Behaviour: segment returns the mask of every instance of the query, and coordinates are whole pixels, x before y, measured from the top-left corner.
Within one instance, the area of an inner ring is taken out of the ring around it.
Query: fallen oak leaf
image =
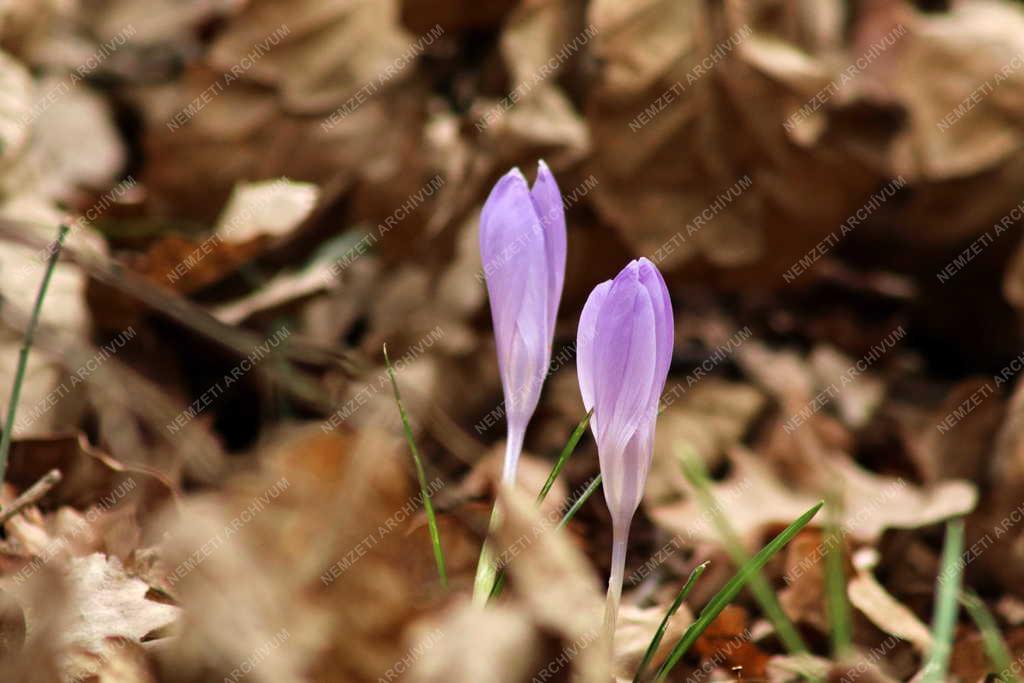
[[[127,574],[120,560],[98,553],[83,557],[71,557],[60,574],[68,592],[63,603],[62,621],[58,639],[60,649],[74,648],[98,653],[103,651],[105,639],[117,636],[139,643],[149,634],[169,626],[176,621],[181,611],[179,607],[146,599],[150,588],[146,583]],[[52,618],[33,609],[30,600],[27,605],[28,630],[31,635],[39,626],[33,622]],[[11,582],[6,585],[15,597],[20,597],[24,604],[30,593],[29,582]],[[37,576],[44,580],[49,578],[45,573]]]

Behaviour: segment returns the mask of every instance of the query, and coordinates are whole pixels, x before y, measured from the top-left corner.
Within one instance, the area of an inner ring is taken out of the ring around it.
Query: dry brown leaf
[[[105,507],[112,506],[127,497],[147,510],[153,510],[173,500],[176,494],[175,488],[165,475],[147,466],[124,464],[89,444],[85,434],[55,434],[44,437],[16,440],[12,447],[7,478],[24,489],[40,479],[48,470],[57,469],[62,473],[62,481],[43,499],[50,505],[69,505],[83,509],[96,505]]]
[[[602,618],[602,593],[588,561],[569,543],[564,531],[552,530],[556,516],[540,516],[532,499],[516,489],[503,487],[497,500],[504,522],[497,530],[495,551],[498,558],[512,557],[507,567],[508,585],[539,627],[547,632],[556,634],[564,647],[572,647],[575,653],[570,664],[573,675],[581,680],[605,680],[609,677],[607,645],[601,642]]]
[[[933,643],[929,627],[919,620],[915,614],[895,599],[875,578],[869,571],[861,571],[848,583],[847,592],[852,606],[858,610],[881,630],[911,643],[922,653],[929,652]]]
[[[200,677],[207,669],[227,675],[259,650],[268,653],[248,676],[261,681],[373,681],[406,655],[402,635],[438,588],[411,568],[424,566],[424,561],[409,554],[432,554],[425,535],[409,536],[422,507],[402,441],[376,430],[365,430],[357,436],[342,428],[326,434],[316,425],[283,429],[260,448],[264,471],[234,478],[223,493],[194,498],[168,536],[165,566],[169,576],[180,575],[173,587],[186,611],[181,640],[160,656],[168,662],[187,662],[189,669],[183,676]],[[445,481],[430,481],[435,493]],[[469,580],[453,574],[452,583]]]
[[[831,483],[841,482],[844,507],[840,523],[846,534],[859,541],[875,542],[886,528],[916,528],[969,512],[976,504],[977,494],[973,484],[961,481],[947,481],[928,488],[919,488],[901,479],[876,475],[842,457],[829,460]],[[794,491],[791,485],[776,475],[768,465],[742,447],[734,447],[729,455],[733,466],[729,479],[713,484],[713,493],[718,501],[743,501],[743,505],[728,506],[730,524],[741,537],[754,544],[767,524],[787,525],[813,505],[826,490],[817,494]],[[717,533],[693,497],[649,506],[648,514],[654,522],[674,533],[711,542],[719,540]]]
[[[11,165],[27,142],[31,128],[27,123],[32,111],[33,84],[26,68],[8,54],[0,52],[0,90],[3,94],[0,100],[0,138],[5,142],[0,151],[0,173]]]
[[[148,634],[168,626],[176,621],[181,610],[174,606],[146,599],[150,587],[141,581],[126,574],[120,562],[115,558],[107,558],[100,554],[70,560],[68,578],[71,592],[70,604],[74,605],[72,618],[63,637],[67,644],[102,651],[104,639],[111,636],[119,636],[139,641]]]
[[[822,545],[825,540],[824,533],[814,529],[801,532],[785,548],[785,569],[786,587],[779,592],[779,601],[785,612],[795,623],[807,625],[824,634],[829,632],[830,628],[825,598],[825,562],[822,554],[827,548]]]
[[[893,73],[888,85],[895,87],[910,116],[909,124],[895,142],[893,152],[894,172],[908,176],[923,176],[937,180],[966,175],[999,165],[1022,140],[1020,132],[1005,122],[1024,105],[1019,95],[1024,76],[1018,67],[1000,75],[1000,70],[1024,50],[1024,13],[1014,4],[1001,2],[956,3],[948,13],[926,14],[915,19],[912,33],[903,39],[904,47],[899,61],[893,63]],[[946,126],[941,125],[960,105],[986,82],[989,88],[962,120]]]
[[[840,387],[834,400],[838,412],[844,423],[852,429],[858,429],[865,426],[880,406],[885,395],[885,385],[881,379],[865,373],[857,375],[849,381],[841,381],[850,367],[855,367],[856,360],[829,346],[818,346],[812,352],[808,360],[816,375],[818,388],[833,386]]]
[[[95,652],[87,651],[73,651],[68,659],[67,669],[72,681],[90,681],[94,676],[97,683],[159,683],[144,647],[138,643],[124,638],[112,637],[104,640],[102,649]]]
[[[710,469],[717,467],[732,447],[738,444],[766,403],[764,394],[749,385],[691,375],[676,382],[670,381],[663,395],[662,403],[665,407],[659,415],[654,455],[644,497],[645,508],[657,507],[662,501],[675,499],[680,492],[688,490],[678,460],[678,449],[684,444],[693,450]]]
[[[744,678],[758,678],[764,675],[768,657],[753,640],[749,616],[743,607],[729,604],[694,644],[694,649],[701,657],[706,667],[728,670],[740,667],[739,674]]]
[[[36,105],[43,110],[33,123],[33,139],[22,162],[34,165],[39,169],[40,177],[37,190],[42,196],[69,201],[81,189],[105,189],[114,186],[126,163],[127,151],[115,126],[109,102],[83,85],[67,89],[66,79],[50,78],[37,83],[38,101]],[[57,102],[50,107],[46,97],[59,97]]]
[[[659,605],[643,608],[624,603],[620,609],[616,630],[614,646],[614,673],[617,679],[632,680],[641,660],[646,652],[667,610],[668,605]],[[664,633],[662,641],[651,662],[651,671],[655,670],[665,658],[693,620],[693,616],[687,606],[683,605],[671,619]]]
[[[278,238],[288,234],[311,214],[319,197],[319,189],[311,183],[297,182],[283,179],[243,183],[236,185],[215,226],[214,233],[219,239],[230,244],[242,244],[266,237]]]
[[[250,294],[238,299],[218,305],[211,310],[211,314],[226,324],[238,325],[253,314],[297,302],[330,286],[330,264],[318,262],[301,271],[281,273]]]
[[[417,38],[402,28],[397,0],[368,3],[354,3],[343,0],[321,2],[302,0],[284,6],[269,0],[248,4],[211,47],[210,60],[217,69],[227,72],[277,29],[287,27],[287,34],[248,69],[245,76],[259,82],[273,84],[280,88],[284,103],[289,110],[302,113],[318,113],[341,106],[361,88],[377,85],[392,65],[396,84],[409,76],[411,69],[394,69],[393,65],[416,44]]]
[[[995,394],[990,378],[965,378],[950,389],[941,404],[921,417],[919,423],[910,426],[908,453],[914,460],[924,481],[931,482],[943,479],[960,478],[982,483],[987,479],[986,467],[1005,413],[1005,403]],[[970,406],[969,412],[961,417],[963,406]]]
[[[525,681],[536,673],[536,668],[545,665],[535,654],[543,651],[541,635],[524,611],[520,607],[497,604],[482,610],[477,606],[462,602],[437,615],[428,623],[419,623],[413,630],[418,635],[408,642],[408,651],[417,655],[413,660],[408,679],[415,683],[475,683],[488,680]]]

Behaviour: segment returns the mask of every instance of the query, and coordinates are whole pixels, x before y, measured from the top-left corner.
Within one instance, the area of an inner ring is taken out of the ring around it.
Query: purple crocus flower
[[[630,524],[641,499],[653,451],[656,418],[671,359],[674,337],[673,313],[667,287],[658,269],[645,257],[630,263],[612,280],[599,284],[591,293],[581,315],[577,340],[577,371],[585,409],[594,411],[590,424],[598,447],[602,485],[613,523],[613,551],[606,617],[612,634],[622,588],[626,548]]]
[[[536,408],[550,361],[556,317],[564,281],[566,254],[566,229],[562,198],[554,177],[545,162],[539,161],[536,181],[532,190],[518,168],[511,170],[496,183],[483,207],[480,223],[480,250],[489,297],[496,342],[499,369],[504,392],[508,430],[503,479],[510,483],[514,481],[527,425]]]

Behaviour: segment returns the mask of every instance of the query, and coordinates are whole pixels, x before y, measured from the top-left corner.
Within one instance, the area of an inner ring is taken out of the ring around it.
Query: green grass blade
[[[43,302],[54,270],[69,229],[67,225],[60,225],[56,240],[51,247],[50,253],[45,272],[26,329],[19,355],[18,363],[9,399],[6,420],[0,440],[0,484],[4,481],[15,421],[15,417],[28,360]]]
[[[546,481],[537,497],[537,503],[539,504],[544,501],[551,488],[578,444],[588,426],[594,410],[592,408],[579,423],[574,430],[559,456]]]
[[[962,518],[947,522],[939,576],[937,580],[936,599],[932,626],[933,646],[923,672],[922,683],[939,683],[946,680],[954,633],[959,610],[958,597],[960,590],[962,567],[961,558],[964,540],[964,524]]]
[[[702,462],[691,455],[681,457],[684,473],[695,489],[699,502],[710,514],[730,556],[738,567],[750,562],[750,557],[740,541],[735,531],[724,515],[714,499],[709,479]],[[785,613],[768,581],[759,570],[750,576],[750,588],[765,614],[774,625],[780,639],[791,654],[797,655],[807,653],[808,649],[795,626]]]
[[[960,597],[960,601],[975,622],[982,635],[985,650],[998,679],[1006,683],[1018,683],[1019,679],[1013,672],[1013,664],[1011,655],[994,618],[983,602],[973,591],[965,590]]]
[[[706,561],[694,569],[663,618],[634,676],[633,683],[640,683],[652,659],[660,646],[666,630],[671,619],[678,610],[696,582],[711,562]]]
[[[584,491],[562,517],[556,527],[560,529],[565,527],[591,495],[597,490],[601,483],[601,476],[600,474],[595,477]],[[496,598],[502,592],[505,581],[505,574],[503,570],[499,572],[489,596],[488,600]]]
[[[423,467],[406,411],[402,402],[394,370],[387,353],[386,343],[383,347],[383,352],[388,374],[392,385],[396,403],[400,414],[407,442],[409,446],[415,466],[427,519],[437,570],[442,588],[447,588],[447,576],[444,556],[436,519]]]
[[[840,510],[839,501],[834,496],[827,507],[825,547],[825,578],[827,609],[830,627],[833,657],[838,660],[845,659],[852,651],[852,618],[846,590],[847,582],[845,571],[843,534],[838,521]]]
[[[564,528],[572,519],[581,507],[600,486],[602,482],[602,477],[599,473],[591,482],[585,490],[562,517],[557,526],[558,530]]]
[[[677,643],[657,673],[656,681],[660,683],[665,680],[670,672],[698,638],[736,596],[753,576],[757,575],[768,561],[788,543],[817,513],[825,502],[821,501],[808,510],[778,535],[755,555],[751,560],[744,564],[728,583],[715,595]]]

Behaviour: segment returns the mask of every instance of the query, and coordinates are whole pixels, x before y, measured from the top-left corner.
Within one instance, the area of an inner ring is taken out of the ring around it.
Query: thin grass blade
[[[986,607],[984,603],[973,591],[965,590],[960,597],[960,601],[974,621],[982,635],[985,650],[998,679],[1006,683],[1017,683],[1020,679],[1014,674],[1012,657],[999,629],[995,619]]]
[[[16,412],[28,359],[42,307],[53,273],[69,229],[67,225],[60,225],[56,241],[51,246],[50,253],[46,268],[25,332],[19,355],[18,363],[8,403],[6,419],[0,441],[0,484],[4,481],[15,421]]]
[[[634,683],[640,683],[661,643],[671,619],[678,610],[696,582],[706,569],[710,562],[706,561],[694,569],[665,615],[639,665],[633,680]]]
[[[755,555],[749,562],[745,563],[727,584],[715,595],[673,648],[669,656],[659,669],[656,678],[657,683],[665,681],[668,675],[693,644],[723,610],[738,594],[751,578],[759,573],[766,563],[809,523],[824,504],[823,500],[808,510],[778,535]]]
[[[573,453],[588,426],[594,410],[592,408],[579,423],[572,433],[550,473],[537,498],[537,504],[543,502],[570,457]]]
[[[427,517],[429,531],[441,586],[447,589],[447,577],[445,560],[436,519],[424,470],[409,421],[400,394],[394,369],[389,360],[386,344],[382,347],[387,370],[393,389],[395,399],[401,418],[406,439],[411,452],[415,467],[425,510]]]
[[[826,513],[825,566],[826,604],[830,627],[833,657],[838,660],[845,658],[852,652],[852,620],[850,607],[846,591],[847,583],[845,568],[843,532],[838,522],[841,510],[839,499],[834,496],[828,501]]]
[[[558,530],[564,528],[572,519],[582,506],[589,498],[600,486],[602,482],[602,478],[600,474],[597,474],[585,490],[562,517],[557,526]]]
[[[954,633],[959,610],[958,598],[960,591],[962,567],[961,558],[964,539],[964,524],[962,518],[947,522],[939,575],[937,579],[936,598],[932,627],[933,645],[921,678],[922,683],[939,683],[946,680]]]

